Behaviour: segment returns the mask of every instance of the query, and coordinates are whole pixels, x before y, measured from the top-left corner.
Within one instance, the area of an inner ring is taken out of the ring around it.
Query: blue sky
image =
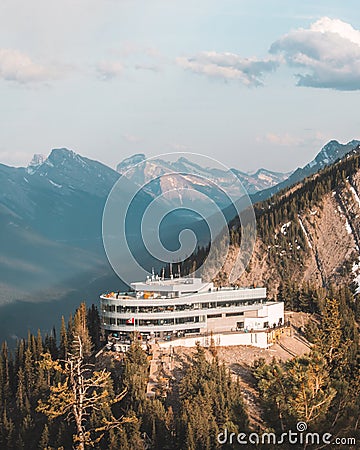
[[[196,0],[146,0],[31,0],[2,0],[0,4],[0,162],[12,165],[26,165],[34,153],[48,154],[54,147],[68,147],[81,154],[101,161],[113,167],[124,158],[139,152],[151,155],[173,151],[184,151],[201,153],[217,159],[227,165],[247,171],[263,167],[280,171],[291,170],[307,163],[329,139],[345,142],[360,137],[359,101],[360,79],[360,12],[356,2],[273,0]]]

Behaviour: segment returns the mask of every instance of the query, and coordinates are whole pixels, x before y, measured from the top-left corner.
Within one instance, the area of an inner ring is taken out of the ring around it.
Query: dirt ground
[[[238,377],[242,391],[245,404],[249,417],[250,425],[253,430],[263,429],[261,400],[255,387],[255,380],[252,375],[251,370],[251,366],[256,359],[263,358],[269,363],[273,358],[284,361],[289,359],[309,352],[311,347],[303,336],[302,331],[310,316],[304,313],[292,312],[287,312],[286,319],[290,319],[291,323],[291,327],[284,330],[278,343],[274,344],[268,349],[264,349],[247,346],[237,346],[217,347],[217,355],[220,361],[224,363],[231,371],[234,377]],[[182,376],[182,369],[196,349],[192,348],[177,347],[175,350],[174,364],[172,374],[178,381]],[[206,350],[207,357],[211,360],[212,356],[209,350]]]

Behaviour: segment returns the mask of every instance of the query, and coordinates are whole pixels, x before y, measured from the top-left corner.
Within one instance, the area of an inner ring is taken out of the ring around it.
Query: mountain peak
[[[321,168],[334,162],[338,159],[342,157],[358,145],[359,141],[355,140],[350,141],[346,144],[342,144],[335,140],[331,140],[322,148],[313,161],[306,166],[312,167],[318,164],[320,169]]]
[[[356,147],[359,145],[360,145],[360,141],[355,139],[354,139],[350,141],[345,145],[350,146],[351,146],[355,148]]]
[[[39,167],[45,162],[46,158],[46,156],[42,154],[34,154],[31,160],[26,169],[27,173],[29,174],[33,174],[37,169]]]
[[[118,173],[122,174],[124,173],[132,167],[146,160],[146,156],[142,153],[138,153],[126,158],[117,165],[116,170]]]
[[[34,154],[29,164],[28,163],[28,167],[35,167],[40,165],[43,164],[46,159],[46,156],[42,154]]]
[[[76,158],[74,157],[78,156],[75,152],[66,148],[57,148],[52,150],[48,158],[50,160],[59,160],[71,158]]]

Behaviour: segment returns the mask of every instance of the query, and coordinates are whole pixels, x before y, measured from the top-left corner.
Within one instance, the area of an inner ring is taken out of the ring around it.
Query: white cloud
[[[116,48],[111,51],[113,55],[113,59],[103,60],[96,65],[96,70],[100,79],[107,81],[122,76],[127,70],[143,70],[153,72],[158,72],[161,70],[159,62],[160,62],[161,56],[160,52],[155,48],[141,46],[134,42],[124,41],[119,48]]]
[[[347,23],[340,20],[323,17],[311,25],[309,29],[299,29],[288,33],[272,44],[270,53],[283,55],[285,61],[289,66],[304,69],[304,72],[296,74],[299,86],[330,88],[338,90],[355,90],[360,89],[360,32]]]
[[[0,78],[9,81],[11,81],[23,84],[27,83],[42,82],[57,78],[58,74],[54,68],[46,67],[35,62],[27,55],[17,50],[11,49],[0,49]]]
[[[176,61],[178,65],[195,73],[226,80],[237,80],[247,86],[259,86],[263,84],[261,79],[264,73],[274,71],[280,63],[273,57],[265,59],[251,58],[243,58],[236,54],[231,53],[203,52],[193,57],[178,57]]]
[[[298,86],[325,88],[350,91],[360,89],[360,31],[344,21],[324,17],[311,24],[308,29],[300,28],[290,32],[280,38],[271,45],[268,58],[244,58],[239,55],[231,53],[203,52],[191,57],[178,57],[176,61],[178,65],[195,73],[225,80],[237,80],[248,87],[263,85],[262,79],[265,73],[275,71],[282,63],[299,69],[296,75],[298,79]]]
[[[124,66],[121,62],[117,61],[102,61],[97,65],[96,69],[98,74],[101,79],[106,81],[109,80],[116,78],[122,75],[123,75],[124,70]]]
[[[322,33],[331,32],[336,33],[354,43],[360,46],[360,31],[356,30],[349,24],[338,19],[331,19],[327,17],[323,17],[313,24],[311,25],[310,29]]]
[[[317,148],[321,145],[323,145],[331,139],[332,135],[328,133],[323,133],[322,131],[311,129],[305,129],[301,137],[290,133],[283,133],[269,132],[261,136],[256,136],[256,142],[263,144],[265,143],[280,147],[313,147]]]
[[[267,142],[275,145],[282,146],[295,146],[303,144],[304,140],[300,138],[289,134],[288,133],[282,134],[271,133],[267,133],[265,136],[259,137],[256,138],[257,142]]]
[[[122,136],[127,142],[136,143],[140,142],[142,139],[139,137],[134,135],[128,134],[123,134]]]

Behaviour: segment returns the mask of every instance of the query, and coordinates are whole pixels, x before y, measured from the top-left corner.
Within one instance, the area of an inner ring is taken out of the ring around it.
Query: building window
[[[222,314],[208,314],[207,316],[208,320],[210,318],[221,318],[222,316]]]
[[[240,329],[244,329],[244,322],[237,322],[237,328]]]
[[[244,315],[244,312],[235,312],[231,313],[226,313],[226,317],[242,316]]]

